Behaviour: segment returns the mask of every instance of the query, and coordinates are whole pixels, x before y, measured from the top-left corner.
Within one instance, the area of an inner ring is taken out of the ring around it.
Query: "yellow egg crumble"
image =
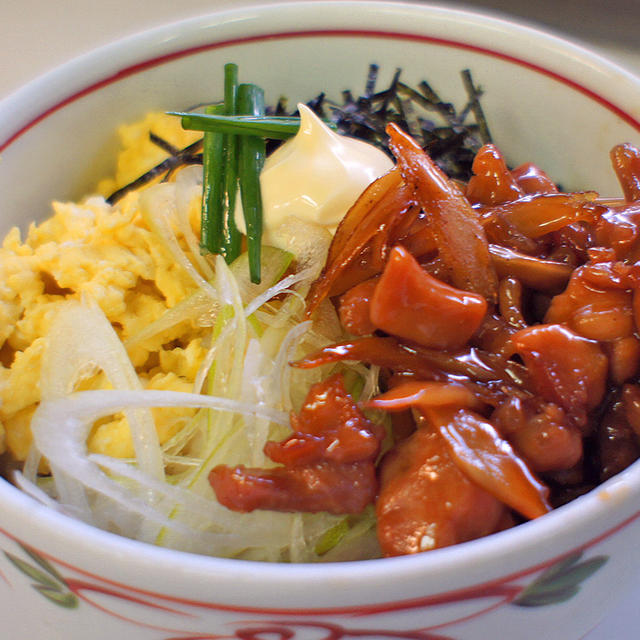
[[[18,228],[11,229],[0,248],[0,450],[23,462],[31,445],[30,419],[40,399],[40,370],[49,328],[60,304],[70,299],[90,299],[99,305],[124,343],[196,289],[194,282],[144,221],[139,208],[139,192],[131,192],[112,207],[103,198],[167,158],[167,153],[148,140],[150,130],[178,148],[183,148],[199,137],[197,133],[182,130],[178,119],[154,112],[138,124],[122,127],[119,133],[122,145],[115,176],[100,183],[96,190],[100,195],[90,197],[80,203],[54,202],[52,216],[39,224],[32,223],[23,239]],[[128,352],[143,385],[150,389],[191,391],[195,376],[205,352],[200,328],[183,323],[179,327],[164,331],[145,341],[138,341]],[[117,416],[96,425],[88,441],[90,451],[117,457],[133,457],[134,453],[127,423],[123,417]],[[164,443],[180,429],[193,409],[153,409],[160,442]],[[104,376],[97,375],[83,383],[83,388],[104,388]]]

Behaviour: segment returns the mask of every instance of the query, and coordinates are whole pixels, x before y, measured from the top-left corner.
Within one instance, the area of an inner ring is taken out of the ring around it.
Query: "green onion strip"
[[[168,112],[180,118],[184,129],[203,131],[203,191],[201,229],[201,248],[203,252],[222,255],[228,265],[240,255],[242,244],[241,235],[235,223],[236,197],[239,186],[246,230],[250,277],[252,282],[261,283],[261,244],[263,229],[263,213],[260,178],[266,155],[266,139],[286,139],[296,134],[300,127],[300,117],[265,116],[264,90],[253,84],[238,84],[238,66],[229,62],[224,68],[224,103],[207,106],[204,113]],[[327,122],[330,127],[336,128],[335,123]]]
[[[224,176],[225,190],[223,203],[222,254],[228,265],[240,255],[241,249],[241,235],[236,226],[234,217],[238,180],[238,141],[236,136],[231,134],[224,134],[223,142],[224,154]],[[238,68],[236,64],[229,63],[225,65],[224,108],[226,114],[232,116],[236,115],[237,108]]]
[[[229,62],[224,68],[224,103],[207,106],[204,114],[174,112],[170,114],[181,117],[183,129],[204,130],[203,153],[203,190],[201,232],[201,248],[203,252],[222,255],[228,264],[234,261],[241,253],[241,235],[235,223],[236,198],[239,186],[246,231],[250,278],[253,283],[261,283],[261,244],[263,228],[263,213],[260,178],[266,155],[266,139],[284,139],[293,135],[299,130],[300,118],[265,117],[264,91],[255,84],[238,84],[238,66]]]
[[[239,256],[241,248],[241,235],[235,224],[234,217],[237,188],[237,154],[238,142],[236,136],[218,131],[205,131],[203,143],[203,190],[201,232],[201,246],[203,251],[222,255],[229,264]],[[228,63],[225,67],[225,82],[224,103],[207,106],[204,111],[211,116],[235,115],[237,99],[237,65]]]
[[[300,125],[300,118],[296,117],[268,116],[259,117],[247,115],[225,115],[206,113],[168,112],[172,115],[181,117],[181,124],[184,129],[209,132],[226,133],[241,135],[254,135],[275,140],[284,140],[293,136],[298,132]],[[332,121],[322,120],[326,125],[335,130],[337,126]]]
[[[201,249],[205,252],[216,254],[221,252],[222,223],[224,196],[224,157],[223,134],[214,132],[205,132],[203,142],[203,191],[201,221]],[[221,113],[224,109],[224,105],[212,105],[205,108],[208,113]]]
[[[256,135],[242,135],[239,140],[239,178],[242,204],[246,229],[250,276],[252,282],[259,283],[261,278],[262,203],[260,183],[260,174],[264,164],[266,153],[266,145],[264,137]],[[265,112],[264,93],[260,87],[252,84],[239,84],[238,89],[238,111],[242,114],[257,116],[263,116]]]

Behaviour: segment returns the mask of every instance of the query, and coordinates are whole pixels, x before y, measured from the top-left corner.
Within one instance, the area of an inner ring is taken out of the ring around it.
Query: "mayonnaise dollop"
[[[282,248],[287,248],[278,233],[287,218],[293,217],[322,226],[333,233],[343,217],[368,185],[393,167],[393,162],[385,153],[368,143],[341,135],[331,130],[305,104],[298,104],[301,121],[299,132],[267,158],[260,177],[263,206],[263,243]],[[236,225],[244,233],[246,229],[241,206],[237,206],[235,213]]]

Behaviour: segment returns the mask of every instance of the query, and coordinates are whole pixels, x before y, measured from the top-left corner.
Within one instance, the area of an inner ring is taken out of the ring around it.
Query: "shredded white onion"
[[[33,482],[18,470],[14,470],[11,475],[11,478],[14,484],[25,493],[29,495],[38,502],[51,508],[57,511],[63,512],[64,510],[61,504],[58,502],[35,483]]]
[[[214,276],[213,270],[201,252],[199,242],[191,226],[189,215],[194,200],[201,201],[202,197],[202,182],[203,178],[201,166],[193,165],[182,169],[177,174],[175,181],[176,219],[178,227],[190,251],[192,258],[196,263],[206,280],[212,280]]]
[[[144,219],[197,286],[197,290],[123,344],[103,312],[91,300],[65,302],[52,323],[42,367],[41,402],[32,419],[33,447],[22,474],[16,476],[16,483],[37,500],[56,507],[93,525],[145,541],[191,552],[268,561],[319,561],[314,545],[342,519],[328,514],[292,514],[257,510],[249,514],[232,512],[218,503],[207,479],[212,468],[219,464],[272,465],[263,452],[265,442],[290,434],[289,413],[300,406],[310,385],[323,375],[319,370],[292,369],[288,364],[305,350],[322,346],[338,338],[334,309],[320,309],[315,321],[303,321],[304,296],[322,266],[328,245],[324,231],[292,222],[289,246],[298,254],[297,271],[284,276],[291,264],[292,254],[270,247],[263,247],[262,283],[250,282],[247,253],[228,266],[220,255],[211,263],[199,255],[198,243],[188,220],[192,201],[201,194],[200,170],[181,170],[176,182],[151,186],[138,195]],[[207,351],[193,383],[193,392],[145,390],[126,351],[175,327],[186,320],[209,334]],[[134,459],[126,460],[88,452],[87,441],[97,419],[123,412],[129,425],[134,445]],[[151,408],[196,408],[195,414],[187,418],[161,447]],[[103,375],[111,388],[76,392],[80,380]],[[45,492],[38,486],[37,471],[42,459],[47,459],[52,475]],[[350,538],[366,537],[374,518],[366,514]],[[375,379],[355,365],[367,394],[374,390]]]
[[[142,389],[142,385],[122,343],[104,314],[95,303],[88,301],[80,302],[71,300],[63,304],[53,320],[48,336],[48,345],[43,358],[41,377],[41,401],[64,397],[70,393],[88,369],[102,370],[114,389]],[[144,408],[126,413],[129,424],[138,463],[143,472],[158,479],[164,478],[164,468],[155,425],[149,409]],[[64,462],[60,468],[64,470]]]
[[[199,287],[208,292],[214,300],[217,293],[195,268],[180,246],[176,236],[171,226],[171,220],[175,220],[177,216],[176,209],[176,194],[175,185],[171,183],[162,183],[140,193],[140,206],[143,216],[151,228],[162,240],[171,252],[177,261],[192,278]]]

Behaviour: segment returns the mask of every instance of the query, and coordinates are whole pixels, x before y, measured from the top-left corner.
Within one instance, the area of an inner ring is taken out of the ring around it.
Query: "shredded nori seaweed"
[[[202,164],[202,154],[200,153],[202,146],[202,140],[198,140],[180,151],[158,136],[150,132],[150,140],[171,154],[168,158],[130,183],[112,193],[106,200],[110,204],[114,204],[129,192],[141,187],[159,177],[165,180],[179,167],[189,164]]]
[[[385,128],[389,122],[393,122],[411,134],[450,177],[465,181],[470,178],[473,159],[479,148],[492,139],[479,101],[482,91],[473,84],[470,71],[466,69],[461,72],[464,87],[468,96],[468,103],[458,113],[452,104],[444,101],[426,81],[422,81],[417,88],[412,88],[401,81],[401,70],[397,69],[388,88],[376,92],[379,67],[372,63],[368,71],[364,95],[356,99],[350,90],[343,92],[343,104],[330,103],[322,94],[313,102],[317,113],[334,121],[340,133],[366,140],[389,153]]]
[[[470,178],[473,158],[482,145],[491,141],[489,129],[479,100],[483,91],[474,85],[469,69],[461,70],[462,81],[469,99],[459,112],[451,103],[444,101],[425,80],[414,89],[401,81],[401,69],[396,70],[388,87],[377,92],[379,66],[371,63],[368,70],[363,95],[356,98],[351,90],[342,91],[342,103],[333,102],[322,92],[306,103],[315,113],[336,123],[339,133],[368,141],[391,155],[387,144],[386,125],[391,122],[395,123],[413,136],[447,175],[464,182]],[[198,141],[181,150],[151,132],[150,140],[169,153],[168,158],[132,182],[113,193],[106,200],[112,205],[128,192],[144,185],[159,177],[165,180],[180,166],[202,162],[201,148],[202,140]],[[280,116],[297,115],[297,111],[288,113],[286,98],[281,98],[276,105],[267,109],[267,113]],[[282,141],[267,140],[267,153],[271,153]]]

